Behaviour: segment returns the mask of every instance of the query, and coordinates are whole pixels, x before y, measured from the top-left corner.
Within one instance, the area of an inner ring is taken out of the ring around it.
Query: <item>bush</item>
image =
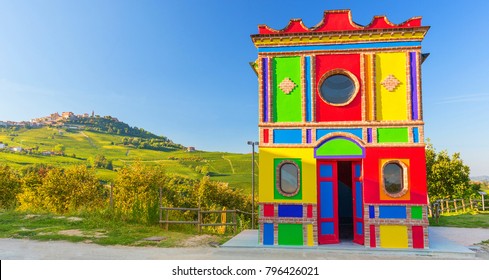
[[[82,165],[77,166],[71,166],[65,169],[52,167],[35,169],[27,172],[22,181],[22,192],[18,196],[20,204],[19,210],[42,211],[46,211],[58,214],[72,213],[85,210],[90,211],[101,208],[105,203],[105,191],[95,175],[94,171]]]
[[[157,223],[159,218],[158,216],[159,210],[159,187],[164,185],[164,171],[159,167],[151,167],[142,165],[140,162],[134,164],[120,169],[117,174],[113,195],[114,203],[114,210],[122,219],[131,221],[147,223]]]

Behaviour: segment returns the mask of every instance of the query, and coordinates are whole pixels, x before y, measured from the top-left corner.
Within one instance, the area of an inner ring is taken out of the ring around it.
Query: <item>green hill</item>
[[[47,126],[38,128],[20,127],[0,128],[0,141],[7,145],[6,149],[0,149],[0,164],[4,163],[14,167],[20,167],[33,164],[46,164],[60,166],[76,164],[95,166],[103,159],[106,164],[99,164],[97,170],[99,178],[106,181],[112,181],[115,177],[118,168],[136,161],[140,161],[146,164],[163,166],[167,174],[175,174],[189,178],[196,179],[208,174],[212,180],[226,182],[233,188],[240,188],[249,190],[251,186],[251,155],[219,152],[207,152],[203,151],[187,152],[182,145],[176,144],[165,137],[152,134],[141,129],[134,129],[140,133],[135,135],[134,131],[122,129],[117,135],[113,127],[110,133],[109,129],[115,121],[107,122],[104,119],[103,123],[110,125],[87,124],[71,122],[64,123],[57,126]],[[18,152],[10,151],[11,147],[22,147],[22,151]],[[74,129],[73,125],[81,125]]]

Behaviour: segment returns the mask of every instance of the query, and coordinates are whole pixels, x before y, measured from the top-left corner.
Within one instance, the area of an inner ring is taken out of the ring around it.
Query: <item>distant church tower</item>
[[[426,56],[421,53],[421,43],[429,27],[421,25],[421,17],[415,17],[396,25],[383,16],[376,16],[368,26],[360,26],[353,21],[349,10],[325,11],[323,21],[311,28],[306,28],[300,19],[292,19],[283,30],[275,30],[265,25],[259,25],[259,34],[250,36],[258,51],[258,58],[253,66],[258,75],[259,89],[259,132],[260,138],[259,155],[259,243],[265,245],[286,245],[313,246],[350,241],[367,247],[428,249],[427,188],[426,181],[424,128],[421,93],[421,64]]]
[[[95,116],[94,111],[93,109],[92,112],[91,117],[93,118]]]

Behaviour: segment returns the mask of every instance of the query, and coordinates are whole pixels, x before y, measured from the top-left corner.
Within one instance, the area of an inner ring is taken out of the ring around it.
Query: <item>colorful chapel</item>
[[[349,241],[372,248],[428,248],[427,191],[425,161],[424,126],[422,110],[421,77],[421,65],[427,56],[421,52],[421,42],[430,27],[421,25],[421,17],[414,17],[400,24],[393,24],[384,16],[377,16],[366,26],[356,24],[352,19],[350,10],[325,11],[323,21],[309,29],[298,19],[292,19],[284,29],[276,30],[264,25],[258,25],[259,33],[250,36],[258,51],[258,58],[252,65],[258,76],[259,94],[259,243],[265,245],[284,245],[315,246]]]

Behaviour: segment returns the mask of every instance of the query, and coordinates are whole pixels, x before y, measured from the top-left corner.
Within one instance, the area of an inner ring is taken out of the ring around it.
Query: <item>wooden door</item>
[[[317,172],[318,204],[318,244],[326,244],[337,243],[339,242],[338,219],[338,213],[337,200],[338,196],[337,177],[337,163],[334,161],[317,161]]]
[[[364,229],[363,206],[363,190],[362,173],[361,162],[352,162],[352,180],[353,202],[353,238],[353,242],[364,245]]]

